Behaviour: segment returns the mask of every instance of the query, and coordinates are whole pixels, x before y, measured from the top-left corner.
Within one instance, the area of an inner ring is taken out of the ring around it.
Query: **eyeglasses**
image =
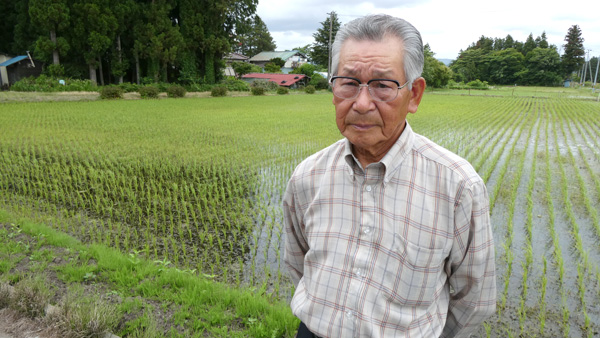
[[[341,76],[333,76],[331,79],[331,85],[333,93],[338,98],[351,100],[357,97],[362,87],[368,87],[369,93],[372,98],[377,101],[386,102],[394,100],[397,96],[400,89],[404,88],[408,83],[408,81],[402,85],[396,80],[384,79],[375,79],[369,80],[366,84],[362,84],[357,78]]]

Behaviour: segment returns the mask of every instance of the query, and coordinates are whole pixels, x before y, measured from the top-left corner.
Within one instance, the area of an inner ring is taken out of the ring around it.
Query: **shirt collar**
[[[385,185],[389,181],[411,149],[414,141],[414,133],[407,120],[404,130],[401,135],[387,153],[383,157],[380,162],[384,165],[385,169],[384,183]],[[352,152],[352,145],[346,137],[345,141],[344,158],[348,165],[349,174],[353,176],[355,171],[362,167]]]

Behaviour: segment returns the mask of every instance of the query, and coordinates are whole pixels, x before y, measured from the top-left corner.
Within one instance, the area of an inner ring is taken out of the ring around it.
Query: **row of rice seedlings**
[[[567,179],[563,162],[560,152],[559,147],[555,149],[559,167],[561,180],[561,191],[562,199],[567,217],[571,225],[571,236],[575,243],[575,247],[580,259],[579,265],[583,264],[587,269],[589,266],[588,255],[583,246],[578,224],[575,217],[572,204],[569,196]],[[563,333],[564,337],[570,337],[570,325],[569,323],[570,313],[566,305],[563,309]],[[557,117],[560,119],[561,131],[563,134],[563,140],[567,141],[564,132],[564,123],[566,123],[561,114]],[[589,319],[585,307],[585,303],[582,303],[582,310],[587,324]],[[553,128],[553,133],[555,144],[559,144],[558,139],[557,128]],[[578,282],[578,289],[584,285]],[[580,296],[584,295],[584,291],[580,290]],[[567,147],[568,153],[572,155],[569,147]],[[586,324],[585,330],[589,330],[589,326]]]
[[[563,331],[563,335],[568,336],[570,329],[568,319],[569,311],[567,305],[567,298],[565,284],[565,267],[562,252],[557,233],[555,229],[555,221],[554,204],[552,198],[552,175],[550,159],[549,140],[549,127],[554,131],[555,126],[549,124],[550,119],[549,112],[546,110],[546,123],[545,127],[546,133],[545,143],[546,163],[545,189],[548,214],[549,219],[548,226],[553,245],[553,257],[558,270],[559,290],[561,298],[561,311],[563,314],[563,320],[562,325]],[[565,320],[564,315],[567,315]]]
[[[506,258],[507,268],[504,278],[504,287],[499,308],[500,313],[505,307],[507,301],[510,279],[512,272],[514,257],[512,244],[514,237],[514,233],[513,229],[514,225],[514,218],[516,206],[517,193],[521,179],[527,152],[523,151],[521,155],[517,160],[518,162],[516,171],[510,183],[510,194],[507,200],[508,205],[507,226],[505,239],[503,246]],[[507,168],[513,155],[515,147],[521,135],[524,128],[522,127],[514,141],[507,159],[503,167],[501,178],[497,182],[496,186],[499,186],[504,183],[502,179]],[[528,114],[528,121],[530,121],[526,138],[528,141],[531,137],[534,124],[532,121],[535,117],[534,114]],[[520,322],[524,319],[525,313],[520,314]],[[496,192],[496,197],[499,192]]]
[[[485,126],[485,129],[476,132],[483,137],[469,144],[470,148],[474,145],[477,147],[473,152],[472,148],[467,154],[466,159],[472,164],[478,173],[485,161],[488,160],[490,155],[498,142],[504,138],[504,133],[499,132],[499,130],[505,130],[516,123],[520,118],[524,118],[522,114],[506,114],[507,110],[511,110],[517,105],[519,100],[511,100],[505,105],[498,105],[492,115],[492,119],[487,123],[476,124],[478,125]]]
[[[596,161],[600,161],[600,152],[594,149],[600,148],[597,131],[600,131],[597,119],[592,119],[593,114],[590,112],[578,112],[577,117],[577,122],[575,126],[580,134],[590,146],[589,151],[593,153]],[[578,147],[579,154],[584,163],[586,168],[590,174],[591,179],[593,180],[596,192],[596,203],[598,203],[598,199],[600,199],[600,180],[594,171],[583,151],[581,147]],[[584,197],[584,202],[591,218],[597,236],[600,237],[598,226],[598,221],[597,210],[594,203],[590,201],[588,194],[586,193]],[[596,296],[600,301],[600,274],[598,271],[598,266],[596,266],[595,277],[598,291]],[[595,125],[596,131],[591,130]],[[572,136],[573,138],[573,133],[571,129],[569,129]]]
[[[526,217],[525,228],[526,232],[525,241],[525,260],[522,264],[523,269],[521,297],[519,311],[519,323],[521,335],[524,333],[524,325],[527,318],[527,311],[525,307],[528,294],[528,277],[533,261],[533,252],[532,239],[533,235],[532,231],[533,223],[533,195],[536,175],[537,157],[538,142],[540,130],[542,123],[539,119],[538,121],[533,148],[532,160],[527,187],[526,206]],[[526,153],[524,152],[524,158]]]
[[[588,259],[588,253],[583,246],[579,229],[572,210],[572,205],[568,204],[567,213],[573,227],[573,232],[577,234],[575,237],[577,250],[582,260],[577,267],[577,279],[578,293],[582,307],[581,307],[584,318],[584,325],[583,329],[587,332],[587,336],[590,337],[593,335],[590,318],[586,308],[585,295],[585,271],[592,271],[593,268]],[[591,204],[589,194],[585,183],[577,166],[573,164],[573,168],[579,185],[579,190],[583,197],[585,208],[592,221],[594,227],[598,232],[598,217],[595,209]],[[561,123],[561,128],[565,142],[567,142],[567,136],[565,133],[564,126],[566,123],[573,141],[575,139],[569,122],[563,119],[564,123]],[[577,163],[570,147],[568,147],[568,151],[569,157],[572,163]],[[582,157],[586,163],[585,156]],[[567,191],[564,187],[562,191]]]
[[[500,111],[500,105],[494,105],[493,110],[489,108],[489,103],[482,100],[471,100],[469,108],[462,111],[451,119],[443,120],[439,118],[438,125],[431,128],[432,132],[427,136],[434,139],[448,149],[456,153],[465,157],[477,153],[477,149],[473,149],[473,145],[483,145],[481,139],[491,136],[481,130],[486,127],[484,124],[476,124],[464,123],[464,121],[470,121],[479,117],[485,113],[488,118],[497,120],[507,118]],[[447,130],[452,130],[452,133],[448,133]]]
[[[490,130],[490,134],[494,135],[490,142],[484,145],[484,149],[477,158],[477,160],[473,159],[471,162],[476,170],[479,172],[485,182],[488,181],[500,158],[504,152],[505,147],[516,129],[525,117],[524,114],[505,114],[509,116],[509,121],[500,121],[499,125]],[[483,165],[489,163],[486,170],[482,173]],[[503,140],[501,147],[497,148],[497,143]],[[520,105],[521,99],[512,101],[516,104],[519,103]],[[498,130],[504,130],[507,132],[498,132]],[[491,156],[495,150],[495,156]]]
[[[576,165],[575,167],[577,179],[583,198],[584,205],[587,212],[592,222],[596,236],[600,241],[600,221],[597,210],[594,204],[591,200],[590,193],[587,188],[588,185],[584,181]],[[581,147],[578,148],[579,157],[584,164],[597,188],[600,183],[600,181],[594,173]],[[571,127],[571,123],[567,123],[568,130],[571,137],[571,139],[575,140],[575,136]],[[572,160],[576,164],[575,159],[571,151],[569,149],[569,153]],[[579,126],[576,124],[577,129],[580,130]],[[584,133],[579,134],[584,136]]]
[[[523,118],[518,125],[515,125],[511,134],[514,135],[515,131],[513,130],[518,126],[518,131],[512,142],[510,149],[508,151],[507,158],[500,170],[498,176],[496,183],[492,190],[492,193],[490,197],[490,210],[494,210],[494,206],[499,194],[500,189],[503,184],[503,179],[508,169],[510,163],[509,159],[513,156],[516,146],[519,140],[524,129],[522,126],[522,121],[527,117],[525,113],[523,113]],[[490,166],[489,173],[487,171],[484,175],[483,178],[486,183],[490,176],[492,171],[497,167],[497,162],[502,154],[504,149],[510,138],[506,138],[500,150],[492,160],[493,165]],[[511,244],[509,242],[509,247]]]

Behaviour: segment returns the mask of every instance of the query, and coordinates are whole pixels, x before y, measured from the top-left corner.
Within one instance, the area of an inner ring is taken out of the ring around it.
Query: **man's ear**
[[[423,96],[426,86],[426,82],[423,77],[419,77],[412,83],[411,96],[408,107],[408,112],[412,113],[416,113],[418,107]]]

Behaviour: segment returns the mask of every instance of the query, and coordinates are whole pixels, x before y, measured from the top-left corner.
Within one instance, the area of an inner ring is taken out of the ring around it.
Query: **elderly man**
[[[487,191],[483,181],[468,162],[413,131],[406,121],[407,114],[416,112],[426,86],[421,74],[424,62],[423,47],[419,32],[409,22],[386,15],[373,15],[353,20],[338,31],[333,48],[333,76],[331,80],[337,125],[344,138],[304,160],[295,170],[289,182],[283,202],[286,234],[284,259],[296,288],[291,304],[292,311],[302,322],[298,336],[339,337],[443,337],[467,336],[479,328],[479,324],[495,311],[496,295],[493,239],[490,223]]]

